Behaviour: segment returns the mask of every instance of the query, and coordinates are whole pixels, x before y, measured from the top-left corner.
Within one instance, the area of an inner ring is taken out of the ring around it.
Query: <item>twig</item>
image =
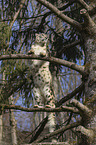
[[[10,31],[12,27],[19,14],[19,13],[23,6],[25,2],[25,0],[21,0],[19,9],[18,10],[15,14],[13,18],[13,20],[10,24]]]

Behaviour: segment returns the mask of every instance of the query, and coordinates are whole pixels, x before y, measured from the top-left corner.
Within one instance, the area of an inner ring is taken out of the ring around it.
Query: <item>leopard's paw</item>
[[[32,49],[28,51],[28,54],[34,54],[34,51]]]
[[[51,106],[49,105],[45,105],[46,108],[51,108]]]
[[[39,106],[38,105],[34,105],[34,108],[39,108]]]
[[[40,105],[41,106],[37,105],[34,105],[34,108],[44,108],[44,107]]]

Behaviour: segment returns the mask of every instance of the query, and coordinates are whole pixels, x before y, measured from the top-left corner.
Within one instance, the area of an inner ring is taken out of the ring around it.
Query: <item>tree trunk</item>
[[[11,108],[10,113],[10,119],[11,131],[11,135],[12,145],[17,145],[17,141],[16,128],[16,123],[13,110]],[[14,97],[10,96],[9,101],[10,104],[13,104],[13,100],[12,102],[13,98]]]
[[[85,83],[85,97],[87,101],[85,103],[88,108],[92,110],[92,113],[88,115],[83,116],[82,121],[82,126],[83,126],[81,130],[82,130],[81,133],[82,133],[81,140],[82,140],[80,144],[85,145],[95,145],[96,143],[96,105],[95,107],[96,99],[96,25],[95,23],[88,14],[86,10],[84,8],[82,11],[81,9],[81,13],[84,17],[84,20],[83,35],[84,40],[85,44],[85,56],[86,58],[85,71],[87,74],[83,79],[83,80]],[[83,128],[84,127],[86,128]]]
[[[2,121],[3,117],[2,119],[2,113],[0,116],[0,144],[2,141],[3,129],[3,119]]]

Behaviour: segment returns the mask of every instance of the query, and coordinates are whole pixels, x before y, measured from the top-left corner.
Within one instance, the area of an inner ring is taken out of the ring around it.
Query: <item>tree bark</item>
[[[85,72],[87,72],[87,76],[84,76],[83,80],[85,84],[85,96],[86,100],[87,100],[85,104],[89,107],[88,108],[92,110],[92,112],[91,114],[86,116],[86,115],[82,117],[82,127],[79,127],[79,131],[81,131],[81,140],[80,145],[95,145],[96,143],[96,109],[95,105],[96,101],[96,25],[95,23],[89,15],[87,11],[88,10],[82,9],[81,12],[84,18],[83,31],[82,35],[84,39],[85,47],[85,53],[86,61],[85,68]]]

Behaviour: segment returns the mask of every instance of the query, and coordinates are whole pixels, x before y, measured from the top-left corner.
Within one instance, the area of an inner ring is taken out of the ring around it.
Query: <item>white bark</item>
[[[0,118],[0,143],[1,145],[3,134],[3,120],[2,122],[3,117],[1,113]]]
[[[14,115],[14,113],[12,109],[10,109],[10,118],[11,124],[10,122],[11,126],[11,135],[12,145],[17,145],[17,141],[16,128],[16,121]],[[12,104],[13,104],[13,98],[14,97],[10,96],[9,103]]]

